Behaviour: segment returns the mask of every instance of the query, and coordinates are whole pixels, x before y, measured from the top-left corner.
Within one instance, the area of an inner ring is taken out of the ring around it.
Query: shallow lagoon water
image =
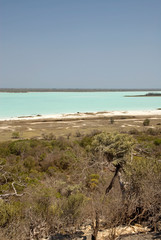
[[[0,93],[0,119],[24,116],[46,115],[59,114],[68,113],[87,112],[108,111],[112,111],[149,110],[156,110],[157,108],[161,108],[161,97],[125,97],[125,95],[143,95],[149,92],[137,92],[131,91],[133,92],[39,92],[17,93]]]

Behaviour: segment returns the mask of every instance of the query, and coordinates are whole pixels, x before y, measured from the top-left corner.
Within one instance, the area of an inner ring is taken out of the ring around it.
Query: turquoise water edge
[[[133,92],[38,92],[16,93],[0,93],[0,119],[4,119],[8,118],[25,116],[47,115],[68,113],[87,112],[110,111],[121,111],[144,110],[156,110],[157,108],[161,108],[161,97],[124,97],[127,95],[144,95],[150,92],[137,92],[131,91]]]

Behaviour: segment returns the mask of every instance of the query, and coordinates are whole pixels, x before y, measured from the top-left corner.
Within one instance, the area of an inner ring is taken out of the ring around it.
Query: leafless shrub
[[[79,130],[77,130],[75,134],[76,137],[81,137],[82,134],[81,134]]]
[[[42,133],[42,138],[45,140],[55,140],[56,138],[56,137],[53,133],[45,134],[47,133]]]
[[[71,139],[70,138],[72,134],[70,133],[67,134],[67,139]]]
[[[129,134],[134,135],[138,135],[139,131],[138,130],[134,128],[134,129],[129,130]]]

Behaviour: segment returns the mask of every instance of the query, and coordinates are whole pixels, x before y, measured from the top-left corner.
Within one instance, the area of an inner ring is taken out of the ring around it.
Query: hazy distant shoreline
[[[110,89],[94,88],[88,89],[90,88],[0,88],[0,92],[13,93],[20,93],[37,92],[124,92],[122,91],[127,92],[144,91],[161,91],[161,89],[128,89]]]
[[[161,97],[161,93],[146,93],[148,94],[140,95],[127,95],[124,97]]]

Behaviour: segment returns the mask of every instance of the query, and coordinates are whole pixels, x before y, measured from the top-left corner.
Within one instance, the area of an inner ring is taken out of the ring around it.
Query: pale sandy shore
[[[24,120],[38,120],[49,119],[58,120],[78,119],[99,118],[107,117],[122,116],[150,116],[148,117],[157,116],[161,116],[161,110],[145,110],[143,111],[114,111],[92,112],[88,112],[82,113],[76,112],[78,113],[60,114],[43,115],[29,116],[23,116],[19,117],[7,118],[0,119],[0,121],[10,121],[15,120],[19,121]]]

